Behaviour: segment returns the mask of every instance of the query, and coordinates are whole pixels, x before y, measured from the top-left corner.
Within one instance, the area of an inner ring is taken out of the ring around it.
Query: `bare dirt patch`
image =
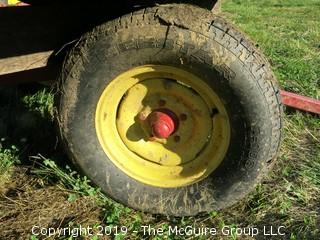
[[[87,226],[92,225],[99,221],[101,209],[96,205],[94,200],[90,197],[81,197],[72,202],[68,201],[68,195],[66,191],[61,189],[56,185],[48,186],[44,185],[43,180],[30,175],[30,168],[20,167],[16,167],[12,173],[11,181],[6,188],[1,190],[0,197],[0,220],[1,224],[0,239],[30,239],[32,227],[36,225],[42,227],[47,228],[51,227],[58,228],[68,227],[69,221],[74,221],[78,224],[82,224]]]

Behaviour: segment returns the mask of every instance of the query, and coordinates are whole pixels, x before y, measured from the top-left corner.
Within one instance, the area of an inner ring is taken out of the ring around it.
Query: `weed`
[[[18,149],[15,145],[13,145],[9,148],[3,148],[1,147],[1,143],[4,142],[5,139],[1,139],[0,144],[0,175],[2,175],[9,171],[11,167],[15,164],[20,163],[19,157],[18,154],[19,150]]]
[[[30,238],[30,240],[40,240],[34,235],[33,234]]]
[[[32,95],[27,95],[22,98],[23,103],[27,106],[26,107],[32,111],[37,112],[43,117],[48,117],[46,118],[52,119],[53,115],[54,95],[46,88],[42,89],[44,90],[39,91]]]
[[[62,185],[72,190],[74,194],[79,194],[81,195],[94,197],[99,202],[117,206],[117,207],[121,207],[121,205],[115,202],[108,198],[101,192],[99,188],[93,187],[90,183],[91,181],[85,176],[81,176],[75,171],[73,171],[68,165],[64,169],[60,167],[52,160],[46,158],[39,154],[38,156],[33,156],[33,159],[38,160],[43,160],[43,165],[39,168],[33,170],[33,173],[40,175],[48,180],[51,178],[58,178]],[[69,198],[74,198],[76,195],[72,197],[69,194]]]

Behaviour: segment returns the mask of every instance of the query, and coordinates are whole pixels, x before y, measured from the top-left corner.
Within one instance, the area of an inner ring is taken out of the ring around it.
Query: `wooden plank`
[[[53,51],[44,51],[46,52],[35,53],[12,57],[0,59],[0,75],[2,75],[16,72],[25,71],[31,69],[40,68],[46,66],[49,58]]]
[[[30,69],[40,68],[46,65],[48,61],[55,60],[50,54],[59,51],[59,55],[60,60],[64,58],[65,51],[60,51],[65,46],[64,50],[71,46],[80,36],[94,27],[107,21],[147,6],[152,6],[156,1],[146,0],[122,0],[117,4],[111,4],[107,1],[99,1],[95,0],[91,2],[70,0],[68,1],[55,0],[51,1],[44,1],[29,1],[32,3],[40,3],[32,6],[14,7],[0,7],[0,74],[5,75]],[[192,0],[190,1],[211,9],[216,0]],[[156,2],[163,3],[168,2],[167,0],[159,0]]]

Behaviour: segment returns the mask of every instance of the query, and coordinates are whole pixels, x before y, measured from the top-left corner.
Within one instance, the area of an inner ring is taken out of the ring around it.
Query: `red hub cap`
[[[153,111],[148,117],[148,122],[151,128],[152,133],[154,137],[159,138],[163,138],[161,139],[167,138],[171,135],[177,130],[178,126],[178,119],[175,113],[174,113],[168,109],[160,109]]]

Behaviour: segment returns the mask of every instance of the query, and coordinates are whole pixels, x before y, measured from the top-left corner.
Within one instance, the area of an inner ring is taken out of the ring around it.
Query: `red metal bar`
[[[320,114],[320,100],[314,99],[309,97],[303,96],[293,93],[285,91],[282,90],[281,92],[282,100],[283,104],[291,107],[310,112],[318,114]]]

